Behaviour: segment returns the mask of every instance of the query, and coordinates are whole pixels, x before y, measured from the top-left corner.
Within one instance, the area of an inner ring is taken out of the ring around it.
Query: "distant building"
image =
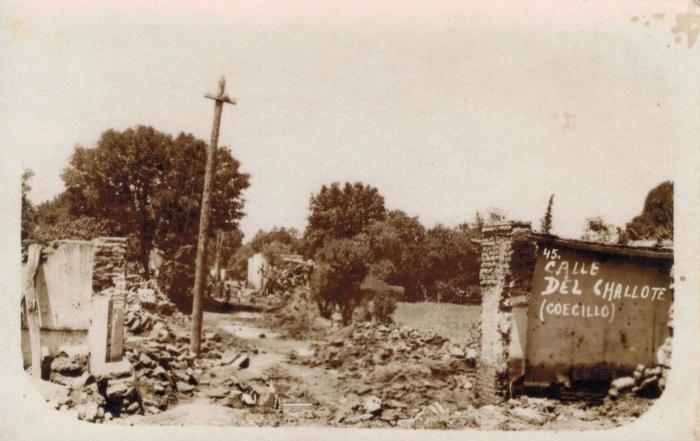
[[[263,280],[263,275],[262,275],[264,266],[268,264],[267,260],[262,253],[257,253],[252,256],[248,258],[247,265],[247,280],[248,284],[257,290],[259,290],[262,288]]]
[[[247,267],[247,283],[249,285],[257,290],[261,290],[264,284],[263,271],[266,266],[270,265],[270,263],[263,253],[257,253],[248,258]],[[280,254],[275,257],[284,262],[292,262],[302,264],[307,264],[308,262],[301,255],[295,254]]]

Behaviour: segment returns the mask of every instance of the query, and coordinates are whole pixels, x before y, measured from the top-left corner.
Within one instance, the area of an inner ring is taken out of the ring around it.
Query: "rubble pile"
[[[262,276],[264,281],[261,291],[262,295],[272,295],[285,296],[293,291],[298,287],[304,286],[308,284],[313,266],[306,263],[284,261],[273,265],[263,266],[263,272]]]
[[[319,366],[338,371],[338,378],[344,386],[338,391],[341,398],[336,423],[352,424],[376,419],[391,426],[420,424],[420,420],[431,417],[445,417],[449,414],[463,410],[465,405],[474,397],[475,371],[477,352],[474,348],[455,344],[437,334],[422,332],[406,327],[398,327],[368,322],[340,330],[329,336],[328,345],[313,345],[314,354],[304,357],[294,354],[289,355],[293,361],[314,367]]]
[[[160,341],[143,341],[136,345],[132,341],[128,341],[128,346],[136,346],[127,350],[125,354],[135,368],[135,374],[138,385],[138,390],[145,414],[156,414],[161,412],[184,396],[187,397],[191,396],[198,384],[198,378],[203,372],[195,366],[194,357],[190,354],[186,342],[178,341],[167,343]]]
[[[175,320],[180,319],[181,322],[185,317],[177,309],[174,303],[171,302],[166,295],[156,288],[140,287],[128,291],[126,296],[127,310],[125,316],[125,326],[129,333],[136,335],[148,335],[149,333],[154,336],[168,337],[168,333],[166,324],[166,317],[171,317]]]
[[[617,398],[626,393],[633,393],[641,397],[654,398],[658,398],[665,388],[666,382],[666,369],[661,366],[657,366],[650,368],[638,364],[632,376],[620,377],[612,381],[608,393],[611,398]]]
[[[219,366],[229,366],[239,369],[247,367],[249,360],[245,353],[257,351],[244,345],[227,335],[223,336],[216,331],[205,329],[201,345],[201,358],[197,359],[190,353],[189,344],[190,318],[178,311],[173,303],[156,288],[138,288],[130,291],[127,296],[129,306],[125,319],[129,335],[125,343],[125,355],[135,367],[138,389],[145,414],[158,414],[177,402],[191,397],[198,392],[200,386],[209,386],[215,373],[213,368]],[[259,399],[246,389],[249,396],[244,398],[249,401]],[[224,355],[233,348],[237,349],[236,356]]]
[[[140,283],[127,292],[127,311],[125,315],[125,321],[127,336],[125,342],[125,356],[134,367],[143,410],[147,414],[158,414],[183,397],[191,397],[199,383],[198,379],[202,374],[202,369],[196,365],[194,356],[190,354],[187,330],[189,326],[189,318],[178,311],[173,303],[156,287],[148,287],[150,283]],[[211,335],[203,340],[202,351],[208,357],[216,342],[211,340],[220,340]]]
[[[249,383],[243,383],[234,375],[230,375],[222,384],[222,386],[210,389],[205,393],[209,398],[225,406],[238,409],[247,408],[255,408],[258,410],[266,412],[273,412],[280,408],[280,403],[279,396],[276,389],[272,383],[264,377]]]
[[[63,411],[72,409],[78,413],[78,418],[91,422],[102,422],[126,414],[143,413],[143,405],[138,390],[138,386],[133,369],[129,363],[120,363],[119,368],[107,375],[95,376],[89,373],[87,368],[88,362],[86,351],[69,351],[62,352],[51,360],[49,376],[50,381],[66,386],[68,391],[62,398],[51,403],[56,409]]]

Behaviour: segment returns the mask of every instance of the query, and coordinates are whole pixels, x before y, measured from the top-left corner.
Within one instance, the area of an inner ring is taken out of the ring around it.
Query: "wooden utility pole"
[[[221,250],[223,243],[223,231],[218,230],[216,234],[215,259],[215,263],[214,267],[215,271],[214,282],[214,291],[216,296],[219,297],[221,294],[221,279],[220,258]]]
[[[205,97],[215,101],[214,116],[211,138],[207,154],[201,210],[196,261],[195,280],[193,292],[192,327],[192,332],[190,344],[190,352],[199,357],[201,343],[203,291],[206,284],[207,271],[206,256],[210,215],[212,183],[215,172],[215,161],[223,104],[226,103],[235,104],[235,100],[225,95],[225,78],[221,77],[219,84],[218,95],[206,94]]]

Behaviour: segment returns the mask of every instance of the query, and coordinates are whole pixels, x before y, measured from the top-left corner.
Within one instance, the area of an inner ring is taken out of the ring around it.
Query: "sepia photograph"
[[[347,437],[357,428],[361,437],[458,436],[569,433],[588,439],[694,439],[698,404],[698,232],[700,104],[700,0],[542,0],[526,2],[321,1],[26,1],[0,4],[2,27],[0,112],[7,204],[3,248],[3,380],[7,385],[0,426],[13,439],[98,439],[146,427],[167,430],[173,440],[212,430],[270,430],[264,437],[295,438],[293,429],[312,429],[305,438]]]

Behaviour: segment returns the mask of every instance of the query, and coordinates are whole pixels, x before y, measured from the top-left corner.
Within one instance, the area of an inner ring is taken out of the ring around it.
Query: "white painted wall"
[[[247,280],[248,284],[258,290],[262,288],[262,273],[263,267],[268,263],[262,253],[257,253],[248,258],[247,267]]]

